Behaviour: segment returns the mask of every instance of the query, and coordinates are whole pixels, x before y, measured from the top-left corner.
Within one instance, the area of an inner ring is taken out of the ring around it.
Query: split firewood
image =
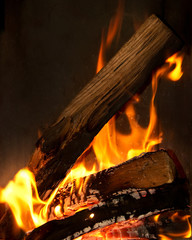
[[[165,59],[180,49],[182,45],[181,40],[163,23],[155,16],[151,15],[132,37],[109,62],[82,90],[63,112],[55,124],[47,129],[37,143],[37,148],[28,167],[36,174],[37,185],[41,198],[48,189],[54,189],[58,184],[66,175],[67,171],[72,167],[76,160],[90,144],[94,137],[109,119],[135,94],[141,91],[148,83],[153,70],[164,63]]]
[[[113,196],[106,201],[100,202],[91,208],[83,210],[70,217],[63,219],[50,221],[40,227],[33,230],[26,238],[26,240],[57,240],[66,239],[70,240],[78,237],[86,233],[120,222],[135,218],[140,219],[169,210],[179,209],[182,210],[189,209],[189,195],[187,190],[186,192],[186,184],[184,180],[178,179],[172,183],[158,187],[144,190],[134,189],[129,189],[120,191],[113,194]]]
[[[89,205],[104,200],[113,193],[124,189],[131,188],[145,188],[145,189],[159,186],[164,184],[173,182],[175,178],[176,172],[175,166],[173,161],[165,150],[158,150],[160,151],[146,153],[138,157],[136,157],[119,165],[110,168],[91,175],[90,176],[77,179],[72,183],[69,183],[60,188],[57,193],[52,206],[53,208],[62,202],[63,213],[67,214],[66,211],[70,214],[67,210],[69,208],[72,212],[81,207],[87,204]],[[81,183],[81,189],[79,192],[79,183]]]

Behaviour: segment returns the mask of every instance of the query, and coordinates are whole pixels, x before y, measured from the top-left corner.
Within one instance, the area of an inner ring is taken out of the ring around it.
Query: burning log
[[[181,48],[181,42],[168,27],[163,24],[156,16],[152,15],[146,21],[133,36],[110,61],[84,88],[64,111],[56,123],[47,129],[37,143],[37,148],[29,165],[29,167],[35,174],[40,195],[43,196],[47,190],[54,189],[65,176],[68,170],[72,167],[76,160],[88,146],[95,136],[103,126],[134,94],[139,92],[147,83],[152,71],[158,66],[162,64],[166,58]]]
[[[72,216],[62,220],[54,220],[47,223],[40,227],[33,230],[26,238],[26,240],[42,240],[50,240],[73,239],[91,231],[95,230],[123,221],[134,218],[140,219],[159,213],[170,210],[179,209],[181,210],[188,209],[189,201],[188,191],[186,191],[186,183],[183,179],[178,179],[172,183],[151,189],[129,189],[114,193],[110,198],[93,206],[91,209],[86,209],[79,212]],[[143,191],[145,191],[145,195],[143,195]]]
[[[73,183],[73,190],[71,194],[71,190],[72,185],[69,184],[58,191],[53,203],[50,208],[51,209],[50,213],[53,213],[56,206],[62,202],[61,208],[67,207],[71,208],[65,214],[69,215],[75,213],[75,211],[82,207],[82,202],[86,207],[86,204],[90,206],[96,203],[107,201],[111,198],[116,198],[116,194],[118,195],[122,192],[128,194],[132,200],[132,198],[141,198],[141,196],[152,194],[156,191],[154,187],[160,186],[160,185],[173,182],[176,174],[175,166],[173,161],[165,150],[160,150],[156,152],[147,153],[116,166],[91,175],[86,180],[86,177],[82,178],[83,190],[80,195],[77,188],[75,190],[75,182]],[[14,219],[8,219],[13,216],[9,211],[1,223],[4,229],[1,230],[2,234],[6,234],[4,239],[11,239],[16,238],[15,232],[10,232],[10,227]],[[145,188],[140,191],[136,188]],[[131,202],[128,203],[131,207]],[[138,206],[140,204],[138,200]]]
[[[70,208],[72,212],[76,210],[83,205],[89,204],[97,202],[104,200],[113,193],[125,189],[130,188],[143,188],[147,189],[165,184],[170,183],[174,181],[176,172],[174,163],[165,150],[160,150],[156,152],[147,153],[116,166],[110,168],[80,179],[78,179],[72,183],[68,183],[67,185],[60,188],[55,198],[53,206],[55,207],[62,202],[62,208],[63,212],[68,208]],[[76,181],[81,183],[81,189],[80,192],[77,186],[76,188]]]

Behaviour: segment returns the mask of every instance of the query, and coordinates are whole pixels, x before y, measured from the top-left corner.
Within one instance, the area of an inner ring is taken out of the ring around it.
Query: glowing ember
[[[94,218],[94,213],[91,213],[93,214],[89,214],[91,215],[88,217],[93,218]]]
[[[141,238],[140,233],[141,232],[145,229],[146,233],[147,231],[147,230],[144,225],[144,221],[142,221],[135,219],[130,219],[130,220],[119,222],[121,223],[116,223],[106,227],[93,231],[77,238],[75,239],[78,240],[89,240],[93,239],[102,240],[116,239],[114,240],[129,239],[137,239],[142,240],[146,239],[147,240],[149,238]],[[149,233],[145,234],[149,237]]]

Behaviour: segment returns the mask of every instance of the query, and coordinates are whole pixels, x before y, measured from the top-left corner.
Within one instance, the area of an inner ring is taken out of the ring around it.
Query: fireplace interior
[[[34,151],[34,144],[37,138],[35,132],[39,132],[40,138],[46,131],[47,127],[55,121],[63,110],[88,82],[118,51],[126,43],[145,20],[152,14],[157,14],[171,29],[183,43],[182,53],[184,59],[182,65],[183,75],[179,81],[171,82],[162,76],[159,81],[158,88],[155,98],[155,105],[157,110],[158,124],[155,130],[160,136],[163,130],[163,141],[158,143],[155,154],[159,154],[164,149],[172,149],[167,151],[170,158],[174,163],[174,171],[171,164],[166,164],[161,176],[168,174],[164,172],[165,168],[174,175],[173,179],[170,177],[157,185],[123,187],[117,189],[101,199],[89,203],[89,208],[78,210],[76,214],[69,212],[69,218],[63,219],[65,213],[56,208],[58,202],[63,201],[60,192],[54,200],[54,212],[50,212],[50,220],[57,218],[59,222],[51,221],[27,234],[26,239],[69,239],[73,238],[88,239],[168,239],[183,239],[190,238],[189,228],[190,229],[189,191],[188,179],[191,183],[190,165],[191,151],[192,115],[190,110],[191,96],[191,72],[190,68],[191,54],[191,34],[190,1],[171,0],[151,1],[102,1],[92,2],[84,0],[80,2],[62,1],[31,2],[27,0],[19,1],[8,0],[3,4],[4,8],[4,19],[1,17],[1,31],[0,35],[1,47],[0,63],[1,69],[1,113],[2,113],[0,134],[1,144],[1,172],[0,183],[3,188],[17,171],[27,165]],[[133,92],[131,100],[135,102],[136,118],[141,127],[146,128],[150,120],[149,107],[152,95],[150,86],[145,83],[139,91],[139,104]],[[119,7],[122,12],[121,23],[117,28],[115,38],[110,47],[105,50],[102,66],[96,68],[101,40],[106,37],[112,17],[116,15]],[[1,224],[7,210],[11,223],[10,228],[14,229],[15,235],[3,236],[2,239],[22,239],[25,233],[15,225],[11,212],[2,204],[1,213]],[[123,113],[125,106],[116,115],[116,127],[119,132],[125,134],[130,134],[131,130],[129,121]],[[98,227],[94,227],[93,220],[98,217],[98,223],[115,218],[116,220]],[[88,225],[83,226],[86,234],[81,235],[79,226],[83,218]],[[126,207],[124,212],[120,211],[131,203],[134,208],[130,214]],[[93,158],[93,152],[88,148],[88,164]],[[49,197],[50,193],[40,193],[44,201]],[[76,192],[74,186],[62,191],[66,194],[66,191]],[[147,202],[156,202],[154,206],[147,208]],[[158,203],[161,198],[167,200],[165,205]],[[0,228],[1,229],[7,228],[8,219]],[[151,72],[157,71],[158,63]],[[132,197],[139,204],[132,203]],[[165,163],[160,162],[158,168]],[[139,200],[133,196],[141,196]],[[144,208],[146,205],[146,212],[142,212]],[[43,235],[47,231],[51,233]],[[137,157],[133,162],[138,161]],[[94,204],[98,205],[92,208]],[[72,230],[76,231],[71,234]],[[160,178],[160,174],[156,179]],[[118,200],[121,204],[117,204]]]

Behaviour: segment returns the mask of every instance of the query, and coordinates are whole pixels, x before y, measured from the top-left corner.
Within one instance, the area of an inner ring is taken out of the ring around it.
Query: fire
[[[76,179],[75,186],[79,193],[81,193],[83,186],[85,186],[90,174],[93,174],[99,171],[107,168],[111,166],[110,160],[105,159],[105,161],[101,161],[99,157],[97,156],[101,153],[98,152],[96,156],[97,160],[95,164],[89,164],[86,157],[85,157],[83,153],[79,161],[78,160],[74,166],[60,185],[60,187],[70,182],[73,182],[75,178]],[[118,38],[121,28],[123,17],[123,13],[124,1],[120,0],[119,1],[117,11],[115,15],[111,20],[109,24],[109,26],[106,38],[104,36],[104,31],[103,31],[101,43],[98,58],[96,73],[100,71],[103,67],[105,64],[105,58],[106,52],[110,47],[115,38]],[[85,152],[89,151],[92,148],[92,146],[95,152],[94,145],[96,149],[95,139],[88,148]],[[87,175],[87,177],[86,181],[82,182],[80,178],[85,177],[86,177]],[[106,138],[103,138],[101,132],[100,138],[104,140],[105,142]],[[104,128],[100,131],[105,131],[105,126]],[[73,190],[73,188],[71,188],[71,193]],[[115,126],[114,124],[113,127]]]
[[[159,231],[159,238],[162,240],[171,240],[177,238],[183,238],[181,239],[188,238],[186,239],[191,238],[192,234],[191,235],[191,230],[190,215],[182,215],[181,213],[177,212],[174,213],[170,215],[168,219],[173,223],[178,224],[178,226],[182,224],[183,227],[184,225],[184,230],[182,231],[178,231],[176,227],[168,232],[165,233],[165,230],[160,228]],[[158,221],[161,217],[161,214],[158,215],[154,217],[155,222],[159,223],[158,222]]]
[[[152,80],[152,97],[150,105],[150,120],[147,128],[140,126],[137,120],[137,115],[135,110],[135,106],[139,101],[139,96],[134,96],[130,102],[125,107],[124,113],[125,113],[130,125],[131,133],[127,135],[121,133],[116,130],[116,116],[112,117],[104,127],[103,127],[87,149],[77,161],[76,163],[69,173],[60,185],[59,188],[66,185],[68,183],[73,182],[76,178],[75,184],[75,188],[80,196],[90,175],[121,163],[145,152],[148,152],[154,150],[156,145],[161,144],[163,132],[161,131],[157,134],[157,126],[158,120],[154,102],[157,90],[158,80],[163,76],[168,78],[174,81],[179,80],[182,75],[181,69],[183,57],[180,53],[176,53],[167,59],[166,62],[163,66],[153,73]],[[104,66],[106,53],[119,30],[121,28],[123,9],[122,1],[119,1],[119,5],[117,13],[110,23],[108,33],[105,39],[103,33],[100,47],[97,65],[97,73]],[[86,155],[92,149],[93,149],[95,156],[92,156],[91,163]],[[61,210],[66,213],[67,213],[69,209],[66,205],[64,209]],[[85,181],[82,181],[81,177],[87,177]],[[59,217],[61,211],[55,216]],[[70,192],[73,193],[73,185]]]
[[[0,189],[0,202],[8,204],[12,211],[18,224],[24,231],[28,231],[43,224],[48,221],[48,209],[50,204],[53,200],[58,189],[68,183],[73,182],[74,179],[77,179],[75,183],[79,192],[83,191],[83,188],[86,184],[86,180],[82,183],[79,178],[87,176],[87,181],[90,174],[100,171],[120,163],[144,152],[150,151],[154,149],[154,147],[162,141],[162,131],[158,135],[156,130],[157,122],[157,115],[154,102],[157,89],[158,78],[168,73],[168,77],[174,81],[179,79],[182,75],[181,71],[182,57],[176,54],[169,58],[168,58],[165,65],[159,69],[153,74],[152,85],[152,90],[153,92],[150,107],[150,118],[148,127],[146,128],[141,127],[137,121],[136,116],[135,105],[139,100],[139,96],[134,96],[130,102],[126,106],[125,113],[130,125],[131,133],[127,135],[121,133],[116,130],[116,116],[113,117],[101,130],[85,152],[87,152],[92,149],[95,160],[88,164],[88,160],[84,154],[79,158],[64,180],[52,194],[48,200],[42,201],[39,197],[34,176],[28,169],[23,169],[19,171],[15,177],[14,181],[10,181],[5,189]],[[114,39],[120,32],[123,16],[123,6],[122,1],[119,1],[118,11],[110,23],[108,33],[106,37],[102,36],[102,40],[99,55],[97,67],[97,72],[105,65],[105,53],[112,43]],[[55,217],[61,217],[68,209],[61,209],[61,205],[57,205],[54,210]],[[173,70],[169,72],[170,68],[174,68]],[[81,210],[80,207],[77,211]],[[71,187],[71,193],[73,190]]]
[[[13,180],[9,182],[5,189],[0,189],[0,203],[7,203],[11,209],[14,214],[17,223],[25,232],[39,226],[47,222],[47,207],[52,200],[51,197],[47,202],[40,200],[37,189],[36,184],[35,178],[32,172],[27,169],[23,169],[18,172]]]
[[[105,56],[106,50],[110,48],[112,43],[116,37],[116,39],[118,39],[120,34],[122,24],[123,16],[124,2],[123,0],[119,0],[118,5],[117,11],[114,17],[112,17],[111,21],[110,21],[108,30],[106,39],[104,36],[104,32],[103,30],[102,37],[99,53],[96,72],[97,73],[102,69],[105,64]]]
[[[16,175],[14,179],[14,181],[10,181],[5,189],[0,190],[0,201],[8,203],[8,204],[13,212],[17,222],[19,226],[25,230],[31,229],[37,226],[46,222],[44,218],[40,215],[42,214],[37,214],[34,210],[36,204],[40,204],[44,205],[45,203],[39,198],[38,194],[34,177],[30,171],[26,169],[21,169]],[[22,208],[20,207],[18,206],[22,206]],[[28,221],[25,220],[28,219]],[[33,193],[34,190],[34,195]]]
[[[173,55],[166,60],[166,63],[168,63],[172,65],[175,65],[175,67],[173,71],[172,71],[168,74],[168,78],[173,81],[177,81],[181,78],[183,74],[182,70],[182,66],[183,56],[178,54],[179,53],[177,53]]]

